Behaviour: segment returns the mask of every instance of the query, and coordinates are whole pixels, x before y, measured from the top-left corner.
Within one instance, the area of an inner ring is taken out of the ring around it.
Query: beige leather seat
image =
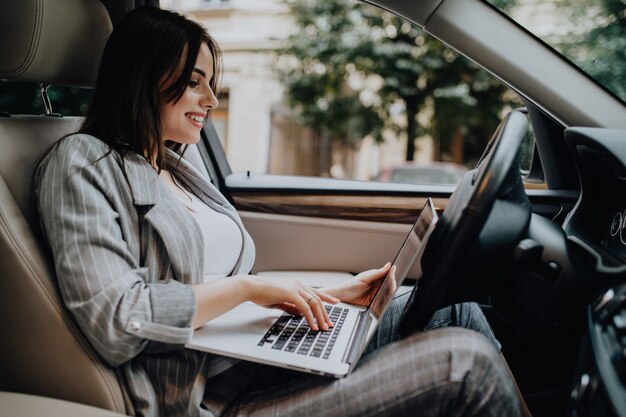
[[[38,237],[38,227],[30,197],[32,171],[37,160],[51,144],[65,134],[76,130],[80,122],[79,118],[23,115],[12,115],[0,119],[0,390],[40,395],[100,407],[120,413],[127,413],[122,392],[114,371],[102,362],[88,344],[63,306],[58,294],[52,268],[44,247]],[[89,86],[94,84],[101,52],[112,27],[106,8],[97,0],[0,0],[0,78],[75,86]]]

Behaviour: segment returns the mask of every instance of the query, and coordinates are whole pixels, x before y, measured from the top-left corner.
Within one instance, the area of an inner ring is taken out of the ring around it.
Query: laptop
[[[378,326],[379,320],[386,310],[415,262],[421,258],[428,240],[439,218],[429,197],[422,211],[397,253],[390,269],[368,307],[356,306],[344,303],[324,305],[335,326],[327,331],[312,331],[303,317],[291,315],[278,309],[269,309],[247,302],[208,322],[196,331],[186,347],[219,355],[315,374],[339,378],[348,375],[357,363]]]

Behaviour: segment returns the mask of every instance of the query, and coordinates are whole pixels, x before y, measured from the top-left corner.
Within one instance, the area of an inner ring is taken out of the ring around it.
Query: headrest
[[[67,86],[90,87],[95,86],[101,54],[112,29],[111,22],[105,6],[98,0],[0,0],[0,79],[8,79]]]

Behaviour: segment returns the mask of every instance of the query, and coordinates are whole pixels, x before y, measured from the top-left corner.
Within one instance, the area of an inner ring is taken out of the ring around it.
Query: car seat
[[[0,298],[0,390],[39,395],[90,405],[122,413],[127,412],[122,391],[114,370],[105,364],[90,346],[63,305],[56,286],[52,264],[38,233],[39,228],[31,196],[31,178],[35,164],[52,143],[64,135],[77,130],[82,118],[47,115],[2,115],[0,119]],[[0,78],[49,84],[86,87],[95,85],[100,56],[111,30],[111,22],[105,6],[98,0],[0,0]]]

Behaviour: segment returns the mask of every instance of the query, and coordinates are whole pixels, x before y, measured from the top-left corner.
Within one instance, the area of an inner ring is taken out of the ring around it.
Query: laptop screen
[[[369,307],[370,312],[377,321],[380,318],[390,303],[396,291],[406,278],[410,270],[417,260],[421,273],[421,257],[423,253],[429,237],[433,230],[438,219],[432,200],[428,198],[419,216],[397,254],[387,275],[381,284]]]

